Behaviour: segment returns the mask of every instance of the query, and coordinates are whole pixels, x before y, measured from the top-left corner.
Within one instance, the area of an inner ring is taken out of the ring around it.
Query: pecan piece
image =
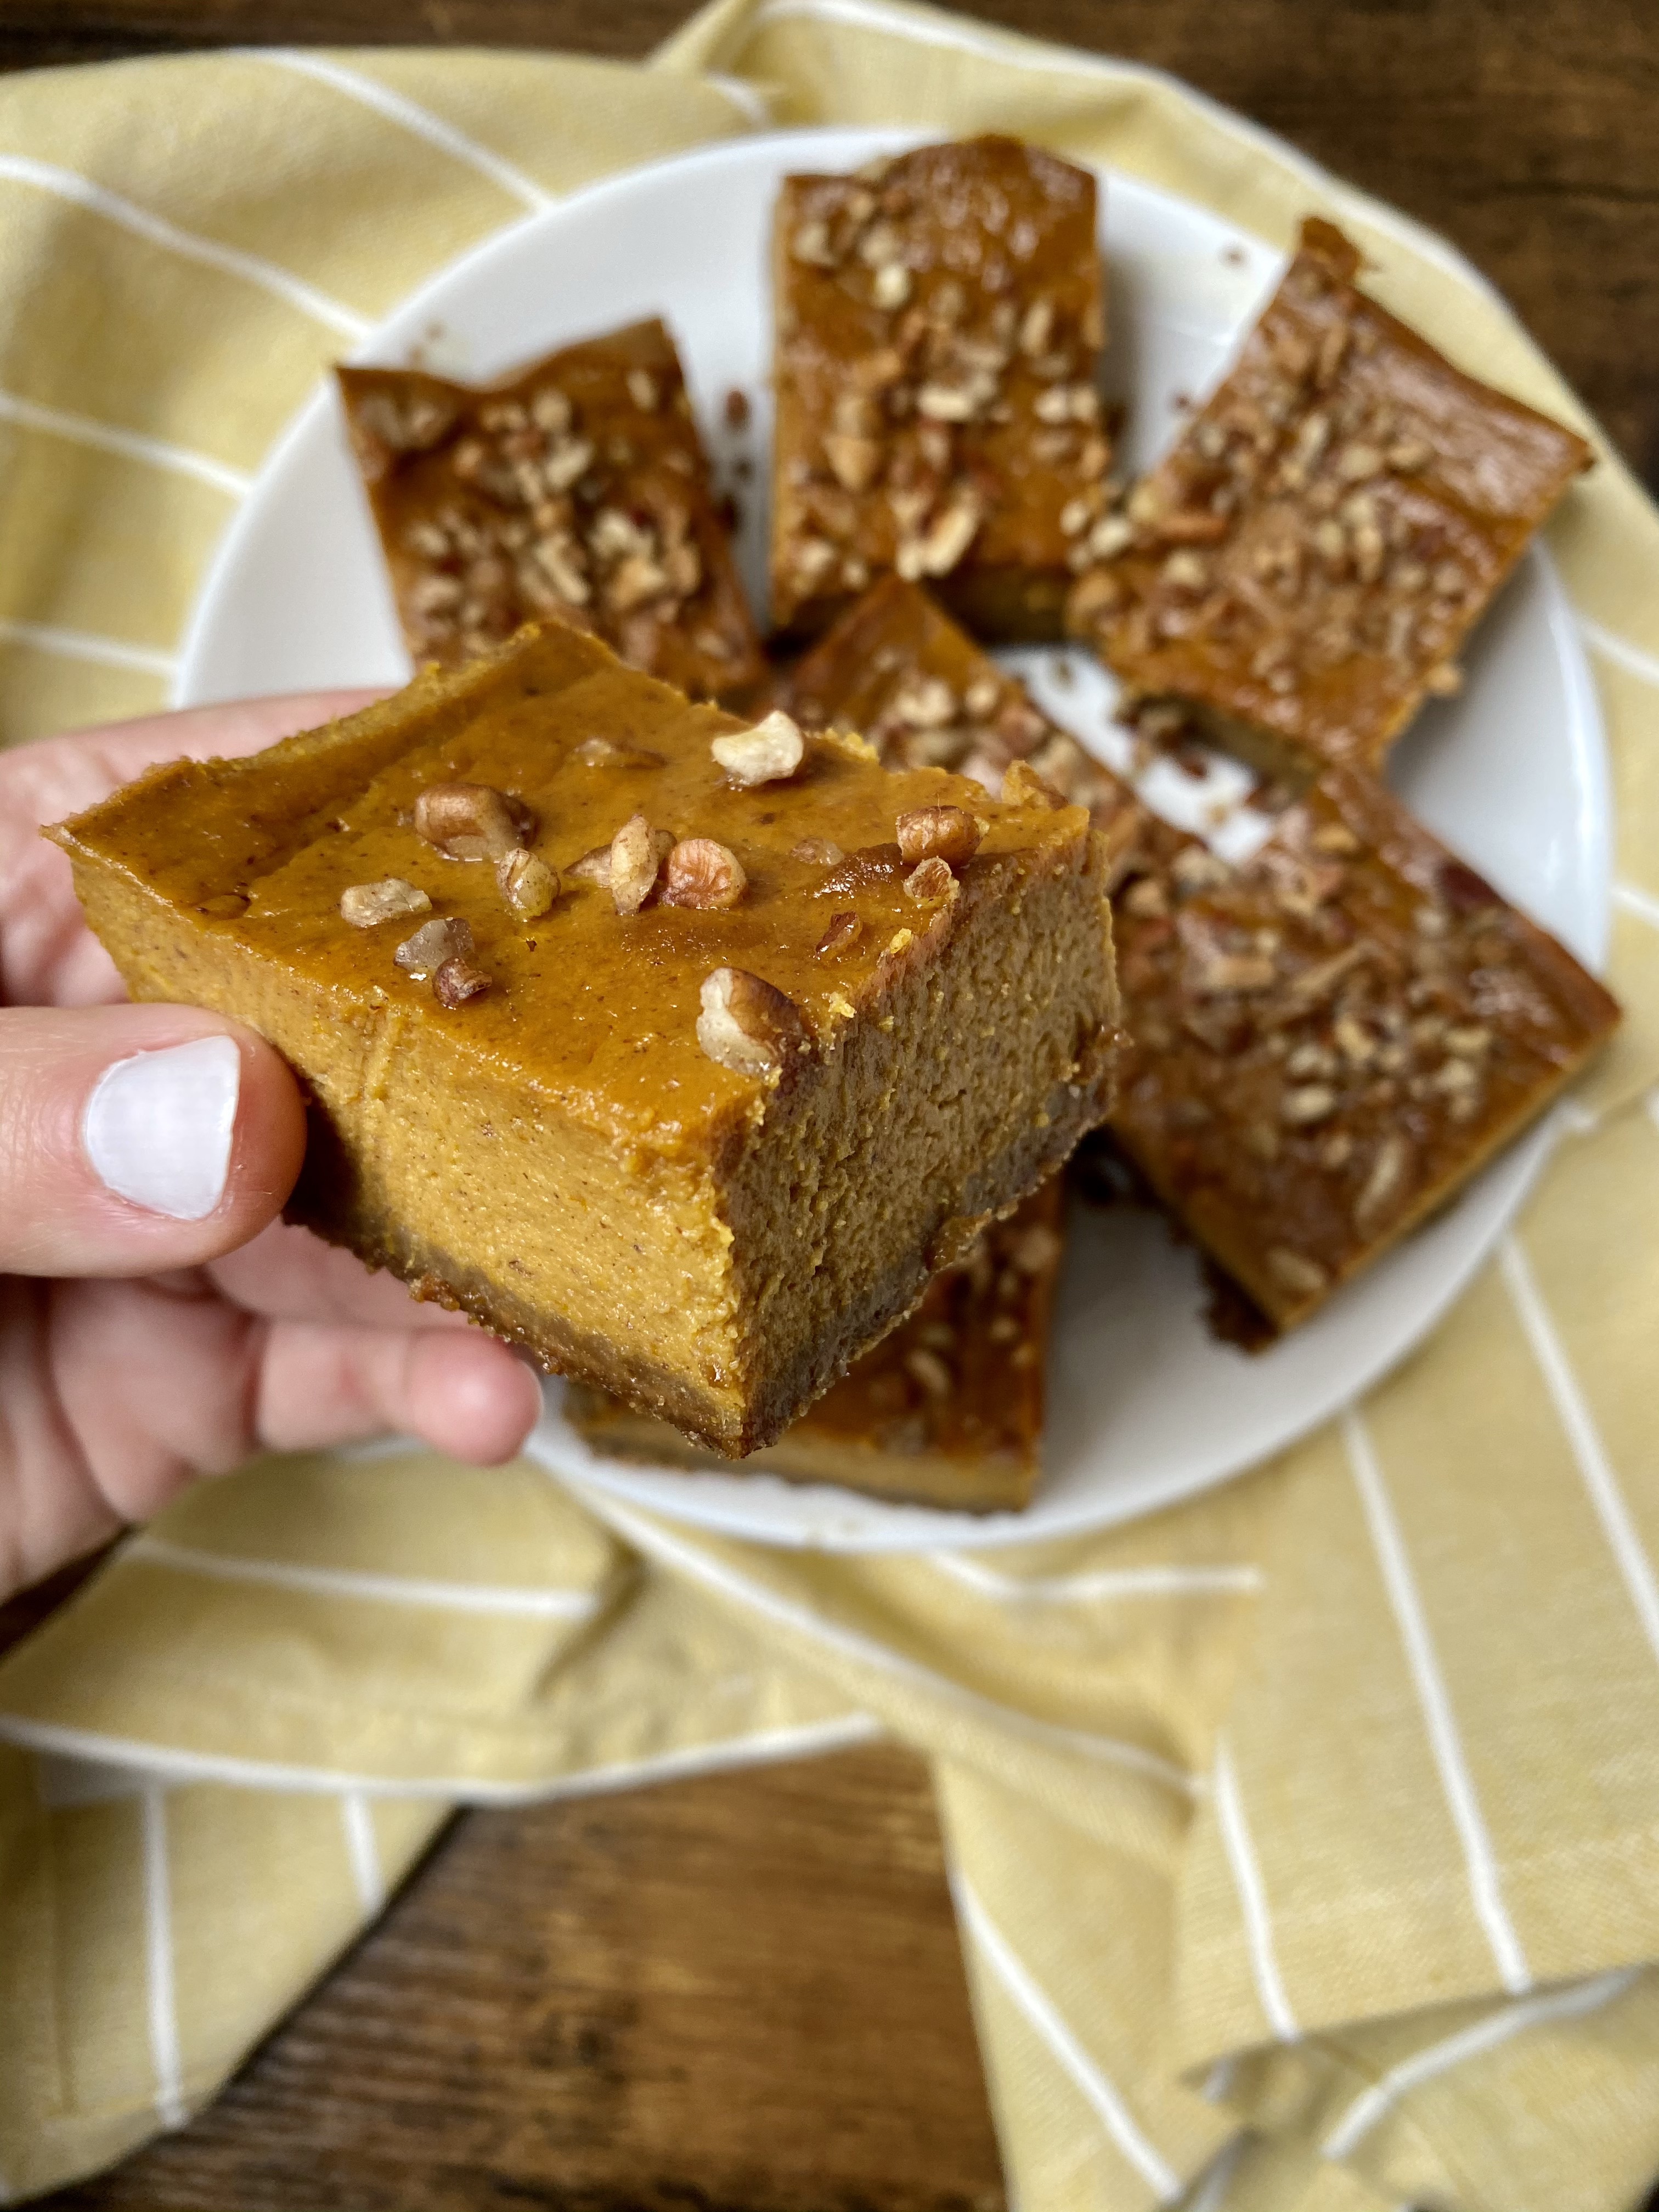
[[[571,864],[568,872],[573,878],[608,889],[611,878],[611,849],[609,844],[590,848]]]
[[[447,858],[468,861],[492,860],[527,844],[535,830],[535,817],[518,798],[483,784],[454,782],[430,785],[418,795],[414,811],[414,826],[418,835]]]
[[[1413,1160],[1409,1139],[1396,1131],[1383,1137],[1364,1184],[1353,1201],[1352,1218],[1356,1231],[1363,1236],[1371,1235],[1385,1214],[1393,1210],[1404,1192]]]
[[[817,887],[817,896],[852,895],[865,887],[888,881],[902,873],[906,861],[897,843],[884,843],[857,849]]]
[[[950,1366],[938,1352],[924,1346],[917,1346],[905,1353],[903,1363],[906,1370],[930,1397],[948,1398],[955,1389],[955,1377]]]
[[[803,1048],[807,1036],[799,1012],[787,996],[766,981],[740,969],[725,967],[714,970],[701,986],[701,1012],[696,1026],[698,1041],[705,1054],[718,1064],[740,1074],[763,1075],[780,1069],[788,1051]]]
[[[618,830],[611,843],[608,882],[617,914],[623,916],[640,910],[655,886],[662,864],[676,842],[670,832],[653,829],[643,814],[635,812]]]
[[[343,918],[353,927],[369,929],[386,921],[431,912],[431,900],[427,892],[395,876],[377,882],[350,886],[341,894],[338,908]]]
[[[752,728],[717,737],[711,741],[710,752],[732,783],[744,788],[792,777],[799,768],[805,755],[805,744],[799,726],[781,710],[775,710]]]
[[[424,924],[396,948],[393,957],[397,967],[418,980],[431,975],[451,959],[465,959],[473,952],[474,942],[471,926],[461,918],[436,918]]]
[[[1045,1223],[1033,1223],[1012,1236],[1007,1242],[1007,1256],[1018,1272],[1033,1277],[1043,1274],[1059,1262],[1063,1249],[1062,1240],[1055,1231]]]
[[[855,911],[843,910],[833,914],[815,950],[818,957],[833,957],[849,949],[863,933],[863,922]]]
[[[499,858],[495,868],[496,881],[507,906],[524,919],[537,919],[549,912],[562,888],[557,872],[535,854],[515,850]]]
[[[1280,1118],[1292,1127],[1308,1126],[1327,1118],[1336,1109],[1337,1094],[1329,1085],[1312,1083],[1290,1087],[1283,1093],[1280,1103]]]
[[[844,850],[831,840],[809,837],[799,841],[791,848],[790,858],[804,864],[836,866],[845,859]]]
[[[935,855],[921,860],[906,879],[905,889],[908,896],[920,903],[933,903],[951,897],[957,889],[956,879],[947,861]]]
[[[490,979],[487,973],[466,958],[457,957],[446,961],[438,969],[434,979],[434,994],[440,1005],[452,1009],[487,993],[490,987]]]
[[[746,873],[734,853],[719,841],[702,837],[681,840],[667,854],[661,900],[663,904],[700,909],[725,910],[740,902],[747,885]]]
[[[898,816],[896,824],[897,844],[904,859],[911,862],[939,858],[953,868],[963,865],[977,849],[983,832],[975,818],[960,807],[943,805],[914,809]]]
[[[1266,1255],[1267,1271],[1274,1282],[1293,1297],[1306,1297],[1316,1296],[1327,1286],[1328,1278],[1325,1269],[1316,1262],[1287,1247],[1273,1247]]]
[[[1024,808],[1056,810],[1068,805],[1067,799],[1027,763],[1018,759],[1009,765],[1002,778],[1001,796],[1005,803]]]

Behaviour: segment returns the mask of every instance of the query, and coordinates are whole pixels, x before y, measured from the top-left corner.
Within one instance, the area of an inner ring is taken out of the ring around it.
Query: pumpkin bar
[[[170,763],[52,833],[70,854],[87,914],[136,996],[207,1004],[260,1029],[296,1067],[311,1096],[311,1143],[290,1215],[570,1373],[663,1417],[727,1455],[765,1444],[921,1298],[931,1274],[1051,1173],[1110,1105],[1116,1007],[1101,844],[1084,812],[1001,803],[937,769],[890,775],[854,738],[804,738],[778,713],[753,727],[625,667],[599,640],[550,623],[459,672],[428,671],[392,700],[243,761]]]
[[[1036,707],[1023,684],[974,642],[922,586],[890,575],[871,588],[798,663],[787,695],[791,713],[805,726],[857,728],[888,767],[943,766],[1000,793],[1007,769],[1017,760],[1024,760],[1070,801],[1091,807],[1106,801],[1108,823],[1118,821],[1123,787]]]
[[[559,617],[603,636],[624,659],[698,698],[739,691],[765,672],[758,641],[714,499],[675,347],[661,321],[651,320],[556,352],[505,382],[475,389],[414,370],[342,367],[337,372],[349,432],[380,537],[404,637],[415,660],[452,666],[498,646],[527,619]]]
[[[1040,1474],[1047,1344],[1063,1246],[1063,1178],[1054,1177],[1005,1221],[988,1227],[963,1264],[935,1276],[915,1313],[869,1352],[773,1445],[752,1455],[744,1468],[804,1483],[830,1484],[890,1500],[973,1512],[1020,1510],[1028,1504]],[[566,1414],[590,1447],[606,1455],[693,1468],[720,1465],[665,1424],[641,1416],[609,1395],[578,1386],[567,1394]]]
[[[1093,529],[1088,543],[1104,557],[1079,577],[1068,606],[1068,628],[1095,644],[1110,667],[1140,695],[1178,698],[1197,711],[1207,734],[1271,775],[1308,775],[1328,764],[1376,769],[1425,697],[1457,690],[1456,653],[1533,534],[1592,454],[1577,434],[1463,373],[1357,286],[1360,254],[1332,224],[1304,222],[1298,252],[1234,366],[1163,459],[1132,491],[1127,510]]]
[[[850,175],[799,174],[783,180],[774,237],[776,416],[774,448],[771,572],[772,620],[783,633],[809,638],[883,572],[930,582],[957,617],[988,638],[1040,639],[1060,635],[1072,550],[1103,515],[1109,453],[1095,379],[1103,339],[1103,271],[1097,237],[1097,183],[1090,173],[1008,137],[991,137],[921,148]]]
[[[1620,1018],[1616,1003],[1565,950],[1446,850],[1374,779],[1352,769],[1328,769],[1286,811],[1249,864],[1230,867],[1199,841],[1148,816],[1123,793],[1122,879],[1114,902],[1128,1039],[1111,1131],[1153,1190],[1278,1328],[1290,1328],[1441,1205],[1540,1112],[1606,1040]]]

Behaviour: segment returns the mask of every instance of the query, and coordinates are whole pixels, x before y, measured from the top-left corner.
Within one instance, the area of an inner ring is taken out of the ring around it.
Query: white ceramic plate
[[[1054,1535],[1141,1514],[1206,1487],[1276,1451],[1367,1387],[1420,1338],[1491,1250],[1544,1155],[1542,1131],[1514,1149],[1451,1208],[1278,1348],[1252,1358],[1212,1340],[1203,1327],[1196,1266],[1152,1217],[1075,1212],[1054,1336],[1045,1481],[1026,1514],[985,1518],[893,1506],[755,1474],[691,1476],[597,1460],[562,1420],[556,1385],[532,1449],[564,1476],[707,1527],[780,1544],[871,1550],[991,1544]],[[738,550],[750,590],[763,595],[769,321],[764,243],[777,179],[794,168],[843,169],[915,141],[915,134],[844,131],[765,136],[723,144],[610,180],[497,236],[431,282],[386,323],[360,357],[485,380],[564,343],[660,311],[676,332],[710,450],[721,467],[756,456]],[[1592,963],[1604,951],[1611,822],[1598,705],[1569,612],[1546,555],[1532,554],[1479,634],[1461,697],[1430,708],[1396,757],[1391,778],[1426,819],[1498,885]],[[331,393],[322,391],[279,443],[219,550],[185,641],[182,701],[404,678],[408,669],[371,526]],[[1281,269],[1278,256],[1211,215],[1132,179],[1106,172],[1102,216],[1114,330],[1106,390],[1129,404],[1126,459],[1139,469],[1170,437],[1179,396],[1203,393]],[[1068,655],[1015,655],[1051,711],[1116,766],[1107,679]],[[755,397],[748,432],[726,428],[720,400],[735,386]],[[1146,793],[1157,804],[1208,797],[1177,776]]]

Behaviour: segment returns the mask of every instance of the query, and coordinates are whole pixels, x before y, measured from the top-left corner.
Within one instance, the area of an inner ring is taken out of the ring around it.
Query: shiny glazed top
[[[775,618],[787,624],[802,603],[855,592],[892,565],[913,578],[945,575],[959,567],[1063,568],[1070,542],[1059,527],[1061,507],[1103,478],[1109,458],[1093,381],[1105,331],[1092,174],[1011,138],[988,137],[918,149],[856,176],[801,175],[786,179],[776,216],[778,460],[774,526]]]
[[[620,1139],[636,1135],[668,1152],[749,1115],[766,1095],[765,1079],[716,1064],[697,1042],[700,988],[712,971],[730,965],[759,976],[793,1001],[812,1046],[829,1044],[857,1019],[880,1019],[889,978],[934,956],[983,902],[1012,899],[1032,873],[1078,871],[1085,863],[1088,823],[1079,811],[1020,810],[937,770],[889,774],[856,738],[811,738],[800,770],[787,781],[736,789],[710,753],[710,740],[744,725],[625,667],[598,641],[552,623],[523,633],[502,655],[450,675],[427,674],[394,700],[244,762],[172,763],[65,827],[60,841],[123,865],[215,931],[321,985],[348,1018],[381,1008],[442,1026],[449,1042]],[[709,837],[729,848],[748,878],[740,903],[723,912],[651,903],[619,915],[608,887],[572,872],[635,814],[677,838]],[[446,858],[413,825],[422,791],[459,781],[512,793],[534,816],[527,849],[560,872],[551,910],[527,920],[508,907],[491,863]],[[977,852],[954,872],[955,892],[918,900],[894,839],[900,813],[939,804],[971,809],[986,827]],[[448,1008],[393,960],[397,945],[433,916],[465,921],[488,990]],[[391,878],[428,895],[431,912],[354,928],[340,915],[342,893]],[[830,951],[817,949],[841,915],[857,918]]]
[[[1466,374],[1356,286],[1359,254],[1330,223],[1309,220],[1291,266],[1228,374],[1164,459],[1133,492],[1116,535],[1128,544],[1073,587],[1067,620],[1075,632],[1096,638],[1110,665],[1143,690],[1176,692],[1276,734],[1316,768],[1322,762],[1375,767],[1424,694],[1458,688],[1451,657],[1540,523],[1591,453],[1577,434]]]

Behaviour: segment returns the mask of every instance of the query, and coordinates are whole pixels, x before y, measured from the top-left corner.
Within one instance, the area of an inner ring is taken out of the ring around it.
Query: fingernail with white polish
[[[234,1040],[217,1036],[131,1056],[108,1067],[100,1078],[85,1109],[82,1135],[87,1156],[100,1179],[111,1191],[149,1210],[181,1220],[200,1220],[213,1212],[224,1193],[240,1091],[240,1053]]]

